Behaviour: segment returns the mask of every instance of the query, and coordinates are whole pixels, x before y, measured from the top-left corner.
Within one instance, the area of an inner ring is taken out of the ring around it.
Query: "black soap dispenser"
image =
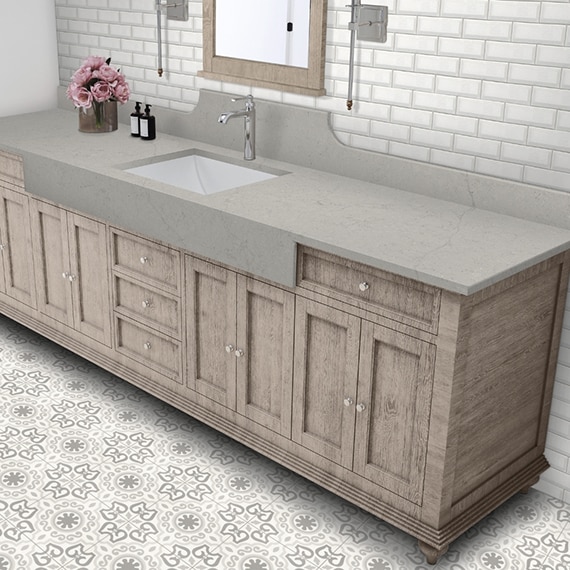
[[[140,135],[141,139],[146,140],[151,140],[155,139],[156,135],[155,121],[155,117],[150,114],[151,105],[146,103],[144,115],[140,117]]]
[[[140,119],[142,115],[141,110],[141,103],[137,101],[135,106],[135,110],[130,116],[131,136],[136,137],[140,137]]]

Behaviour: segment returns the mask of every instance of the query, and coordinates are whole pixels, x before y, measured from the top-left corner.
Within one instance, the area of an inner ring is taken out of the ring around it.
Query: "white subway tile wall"
[[[55,0],[56,8],[61,85],[67,85],[72,74],[86,56],[96,54],[111,58],[123,70],[135,95],[152,104],[188,113],[196,106],[200,87],[244,95],[250,91],[259,98],[331,111],[333,128],[341,142],[355,147],[570,192],[570,0],[544,1],[520,0],[385,0],[379,3],[389,6],[388,42],[384,44],[357,41],[353,111],[346,110],[350,10],[346,0],[329,0],[325,81],[328,96],[317,98],[197,78],[202,65],[202,2],[189,0],[189,21],[179,22],[163,19],[164,77],[157,77],[157,57],[155,0]],[[570,502],[570,307],[567,311],[548,439],[548,457],[553,465],[538,485],[543,491]]]

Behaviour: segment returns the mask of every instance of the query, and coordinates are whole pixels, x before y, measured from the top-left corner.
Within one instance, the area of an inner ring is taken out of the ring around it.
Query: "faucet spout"
[[[227,124],[232,118],[244,117],[244,160],[255,160],[255,106],[252,95],[248,95],[248,96],[244,98],[232,99],[232,101],[246,100],[245,109],[221,113],[218,118],[218,123],[223,124]]]
[[[227,124],[228,121],[233,118],[238,117],[246,117],[248,112],[246,111],[232,111],[234,112],[221,113],[219,117],[218,118],[218,122],[222,124]]]

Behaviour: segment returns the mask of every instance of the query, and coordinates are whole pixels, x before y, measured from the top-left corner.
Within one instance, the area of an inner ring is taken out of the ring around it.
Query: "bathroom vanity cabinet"
[[[1,312],[417,537],[428,561],[434,563],[454,539],[515,493],[527,490],[548,466],[543,454],[568,278],[568,253],[558,254],[466,296],[299,244],[297,250],[297,284],[291,288],[267,281],[183,249],[161,243],[26,194],[19,157],[0,153],[2,262]],[[29,243],[34,243],[33,265],[28,262]],[[21,223],[14,229],[13,217]]]
[[[95,341],[110,346],[111,330],[109,319],[109,294],[108,279],[100,276],[107,276],[109,269],[108,265],[106,229],[104,224],[39,200],[31,199],[29,203],[32,229],[32,239],[39,312],[56,320]]]

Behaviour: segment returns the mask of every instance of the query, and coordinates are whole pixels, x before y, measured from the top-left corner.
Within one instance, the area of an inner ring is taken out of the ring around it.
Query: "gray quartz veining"
[[[93,135],[77,132],[77,114],[63,110],[0,119],[0,147],[24,156],[26,191],[86,213],[290,287],[295,281],[295,244],[309,245],[462,294],[471,293],[570,247],[570,230],[473,207],[472,203],[457,203],[295,164],[264,157],[279,154],[277,148],[260,146],[255,164],[289,173],[274,179],[204,197],[124,172],[123,166],[195,148],[240,161],[243,155],[234,132],[214,123],[195,121],[195,136],[205,142],[162,134],[159,110],[157,140],[146,142],[130,137],[128,128],[121,124],[117,132]],[[263,115],[258,127],[259,139],[271,139],[263,132]],[[370,153],[361,153],[360,166],[364,169]],[[226,133],[229,138],[229,149],[219,146]],[[278,146],[281,133],[274,133],[272,146]],[[322,164],[313,156],[309,162],[322,169]],[[421,170],[416,170],[417,184],[422,185]],[[281,153],[294,160],[294,151]],[[450,170],[450,182],[459,175]],[[379,166],[371,159],[371,170]]]

